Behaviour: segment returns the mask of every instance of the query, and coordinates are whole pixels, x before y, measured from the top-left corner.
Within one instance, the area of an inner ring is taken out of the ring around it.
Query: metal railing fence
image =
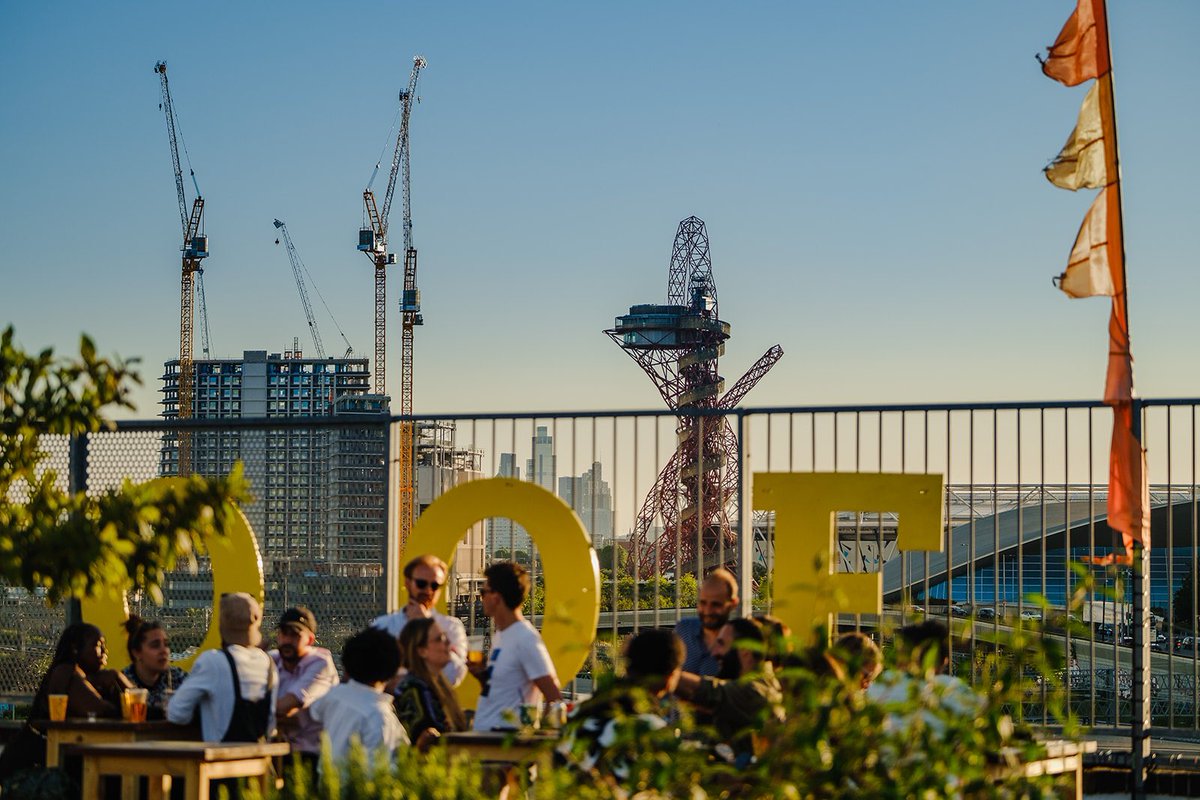
[[[1068,653],[1071,706],[1085,722],[1107,727],[1125,727],[1130,715],[1129,579],[1119,571],[1092,569],[1099,590],[1074,609],[1066,606],[1081,577],[1071,564],[1112,551],[1112,536],[1104,523],[1111,411],[1095,402],[794,407],[695,413],[704,425],[730,425],[726,451],[686,452],[677,434],[677,414],[667,411],[439,415],[415,418],[418,509],[461,482],[500,475],[538,483],[574,507],[599,554],[604,588],[597,644],[576,688],[587,691],[591,671],[611,658],[616,637],[641,627],[668,625],[694,613],[698,575],[717,564],[730,564],[742,580],[745,610],[770,611],[774,520],[745,506],[756,472],[812,471],[941,473],[947,486],[943,553],[899,553],[895,546],[896,515],[845,509],[838,513],[839,570],[884,572],[883,617],[842,615],[840,625],[873,631],[924,615],[943,618],[955,629],[956,658],[972,664],[988,650],[991,636],[1030,616]],[[46,438],[47,465],[65,485],[72,468],[83,471],[90,493],[174,472],[180,434],[191,436],[193,469],[216,474],[241,459],[256,499],[245,509],[262,547],[267,579],[267,621],[297,601],[315,608],[324,644],[337,651],[344,636],[398,603],[395,491],[396,418],[124,422],[88,440],[82,465],[65,439]],[[1152,496],[1153,722],[1156,727],[1200,731],[1200,651],[1196,634],[1198,518],[1197,399],[1140,401]],[[477,636],[487,636],[477,596],[482,568],[493,559],[514,558],[529,565],[535,587],[529,610],[535,619],[545,611],[538,547],[512,520],[490,519],[466,533],[447,592],[450,604]],[[30,693],[64,617],[22,590],[8,587],[0,611],[0,696]],[[203,571],[173,576],[162,610],[133,597],[135,609],[168,623],[176,651],[198,644],[206,626],[212,578]]]

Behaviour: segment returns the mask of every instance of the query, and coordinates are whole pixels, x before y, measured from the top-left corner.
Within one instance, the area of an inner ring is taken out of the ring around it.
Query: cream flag
[[[1100,108],[1100,81],[1091,86],[1084,99],[1080,109],[1076,126],[1062,150],[1050,165],[1043,169],[1047,179],[1056,186],[1073,191],[1082,188],[1101,188],[1109,182],[1106,166],[1103,124]]]
[[[1113,296],[1115,292],[1108,256],[1108,244],[1106,191],[1101,191],[1087,213],[1077,235],[1075,243],[1070,254],[1066,270],[1060,277],[1059,288],[1072,297]]]

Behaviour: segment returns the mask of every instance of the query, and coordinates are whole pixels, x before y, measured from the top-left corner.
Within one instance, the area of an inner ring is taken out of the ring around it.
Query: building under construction
[[[387,521],[384,514],[387,479],[386,425],[345,426],[346,418],[369,417],[377,421],[389,412],[388,398],[370,393],[367,358],[305,358],[300,350],[277,352],[245,351],[241,359],[203,359],[194,361],[192,372],[193,418],[214,420],[322,418],[339,421],[337,425],[191,431],[191,471],[199,475],[224,476],[240,460],[257,499],[245,509],[261,546],[266,573],[299,569],[351,577],[381,576],[383,554],[387,552]],[[177,418],[180,374],[178,360],[167,361],[163,381],[163,417]],[[164,435],[159,474],[179,475],[179,437],[175,431]]]

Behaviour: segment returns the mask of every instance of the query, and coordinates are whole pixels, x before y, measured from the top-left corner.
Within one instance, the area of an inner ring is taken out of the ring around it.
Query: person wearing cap
[[[222,643],[221,649],[203,652],[196,660],[187,680],[179,687],[167,708],[167,720],[177,724],[189,724],[198,710],[202,736],[205,741],[234,742],[264,741],[274,730],[277,681],[273,660],[258,646],[261,641],[261,607],[251,595],[240,592],[221,595],[218,609],[218,622]]]
[[[279,675],[278,698],[275,709],[279,731],[291,745],[293,753],[298,754],[304,763],[315,769],[320,755],[322,726],[311,718],[308,709],[313,702],[338,684],[338,674],[330,650],[315,646],[317,623],[312,612],[303,605],[286,609],[280,619],[277,628],[277,648],[269,652]]]
[[[414,558],[407,563],[403,571],[408,600],[404,607],[392,613],[381,616],[372,621],[371,627],[387,631],[397,640],[409,619],[434,618],[450,642],[450,660],[443,669],[443,673],[452,687],[457,687],[467,675],[466,659],[468,644],[465,627],[460,619],[437,611],[436,606],[441,588],[445,585],[448,567],[439,557],[425,553]]]

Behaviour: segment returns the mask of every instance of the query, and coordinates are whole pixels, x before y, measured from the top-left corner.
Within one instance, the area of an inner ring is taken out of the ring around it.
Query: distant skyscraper
[[[531,442],[532,458],[526,461],[526,472],[527,480],[536,483],[551,492],[555,492],[556,484],[556,457],[554,453],[554,443],[553,436],[548,433],[548,428],[544,426],[538,426]]]
[[[510,557],[519,549],[531,554],[531,537],[521,526],[515,524],[511,519],[496,517],[488,520],[487,549],[488,555],[494,557],[497,551],[502,550],[508,552]],[[519,480],[521,477],[515,453],[500,453],[497,477],[505,477]]]
[[[558,480],[558,495],[573,508],[585,526],[594,545],[601,546],[611,540],[614,532],[613,521],[612,494],[610,486],[602,477],[602,465],[596,461],[591,468],[578,477],[563,477]]]

